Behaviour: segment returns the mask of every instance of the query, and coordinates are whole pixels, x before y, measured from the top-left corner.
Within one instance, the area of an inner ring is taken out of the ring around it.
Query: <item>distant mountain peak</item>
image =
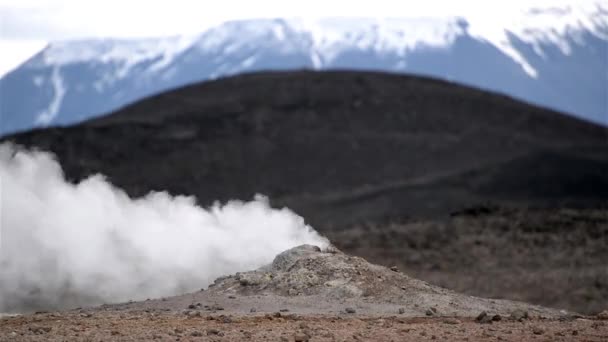
[[[459,17],[397,18],[283,18],[230,21],[211,28],[201,34],[143,39],[87,39],[52,43],[17,69],[1,78],[3,108],[1,134],[30,127],[72,123],[111,111],[146,96],[179,86],[248,71],[298,69],[370,69],[401,73],[415,73],[437,77],[504,93],[595,121],[608,123],[608,112],[600,97],[605,96],[608,77],[596,71],[607,67],[605,47],[608,41],[608,10],[598,4],[591,6],[557,6],[507,13],[503,16],[486,17],[482,11]],[[19,99],[25,91],[35,99],[27,103]]]

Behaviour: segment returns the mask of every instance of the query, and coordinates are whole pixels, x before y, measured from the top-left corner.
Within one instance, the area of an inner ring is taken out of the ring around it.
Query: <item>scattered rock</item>
[[[204,335],[199,331],[193,331],[190,335],[194,337],[200,337]]]
[[[221,336],[220,335],[221,333],[222,332],[217,329],[211,328],[209,330],[208,328],[206,332],[208,336],[215,335]]]
[[[306,342],[310,340],[310,336],[304,333],[296,333],[294,336],[294,341],[297,342]]]
[[[200,311],[194,311],[188,316],[191,317],[201,317],[202,315]]]
[[[250,311],[250,313],[254,313],[258,311],[257,310],[256,308],[251,308]]]
[[[229,295],[228,298],[231,299],[236,299],[236,296],[233,295]]]
[[[544,330],[542,328],[538,327],[533,327],[533,330],[532,330],[535,335],[540,335],[544,334]]]
[[[196,309],[196,305],[194,304],[190,304],[188,307],[188,309]]]
[[[510,316],[511,319],[519,321],[522,321],[529,318],[528,312],[520,309],[513,311]]]
[[[502,320],[502,316],[501,316],[497,314],[492,316],[492,321],[497,322]]]
[[[404,314],[406,312],[405,308],[399,308],[398,311],[399,314]]]
[[[479,323],[486,324],[491,324],[493,320],[493,316],[488,315],[487,312],[483,311],[476,317],[476,321]]]
[[[229,324],[229,323],[233,323],[233,319],[229,316],[221,315],[218,320],[222,323]]]
[[[433,310],[429,309],[428,310],[427,309],[425,313],[426,315],[427,316],[433,316],[435,313]]]
[[[289,309],[284,308],[282,309],[278,310],[281,312],[289,312]]]
[[[447,318],[443,320],[444,323],[449,324],[450,324],[454,325],[461,324],[461,321],[459,319],[453,318]]]
[[[351,307],[347,307],[346,309],[345,307],[345,312],[351,314],[352,314],[356,313],[356,309],[355,309]]]
[[[394,272],[399,272],[399,270],[397,266],[392,266],[391,265],[390,270]]]
[[[608,320],[608,310],[605,310],[597,314],[597,318],[601,320]]]
[[[205,306],[205,308],[209,311],[221,311],[225,309],[221,306],[217,304],[214,304],[210,306]]]
[[[30,327],[29,329],[32,333],[37,334],[42,334],[50,332],[53,329],[50,327]]]

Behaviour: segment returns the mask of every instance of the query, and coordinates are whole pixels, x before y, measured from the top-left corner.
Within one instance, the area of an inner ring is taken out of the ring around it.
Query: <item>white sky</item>
[[[156,0],[0,0],[0,76],[9,71],[44,47],[48,41],[96,37],[131,37],[162,36],[186,33],[195,33],[227,20],[272,17],[312,17],[335,16],[383,17],[452,16],[482,17],[486,20],[531,8],[591,1],[596,0],[521,0],[499,1],[471,0],[372,0],[364,1],[318,0],[298,1],[276,0]]]

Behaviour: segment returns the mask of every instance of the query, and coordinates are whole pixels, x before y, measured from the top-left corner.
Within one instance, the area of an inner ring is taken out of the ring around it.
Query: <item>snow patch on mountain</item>
[[[127,76],[133,67],[143,62],[148,62],[147,71],[153,73],[161,71],[172,63],[174,59],[188,49],[195,47],[202,52],[221,50],[225,56],[243,48],[254,49],[260,44],[286,54],[296,51],[309,50],[314,69],[320,69],[333,60],[345,50],[354,48],[379,53],[389,52],[402,56],[419,47],[449,47],[458,36],[468,33],[473,37],[491,43],[516,62],[531,77],[537,77],[537,71],[513,45],[512,36],[532,46],[539,56],[544,57],[542,44],[555,44],[566,56],[572,49],[570,40],[576,41],[581,32],[589,32],[603,39],[608,39],[608,9],[601,6],[599,2],[586,1],[575,6],[567,5],[544,8],[535,8],[496,16],[483,13],[473,13],[465,18],[316,18],[264,19],[226,22],[199,35],[181,36],[133,40],[84,40],[52,43],[42,53],[42,59],[32,58],[30,65],[62,65],[95,62],[115,65],[114,74],[104,76],[95,87],[101,89]]]
[[[60,73],[60,69],[59,66],[54,66],[51,77],[51,82],[53,86],[53,97],[48,107],[37,116],[35,124],[38,125],[46,125],[50,124],[53,120],[58,115],[62,102],[67,90],[67,88]]]
[[[529,76],[536,78],[537,72],[514,46],[509,35],[513,35],[523,42],[531,45],[538,56],[544,57],[543,45],[551,44],[559,47],[563,55],[570,55],[572,48],[569,38],[580,42],[580,35],[584,32],[588,32],[602,39],[608,39],[608,6],[598,1],[581,1],[575,5],[566,4],[545,8],[532,8],[522,11],[495,16],[488,16],[484,13],[468,16],[467,20],[470,25],[468,32],[474,37],[488,41],[498,48],[520,65]]]
[[[387,52],[395,53],[399,56],[405,56],[408,51],[420,46],[445,47],[450,45],[457,36],[464,33],[458,18],[334,18],[309,19],[298,18],[285,21],[296,32],[309,36],[311,40],[312,57],[315,68],[319,68],[335,59],[343,51],[355,47],[361,50],[372,51],[379,54]]]

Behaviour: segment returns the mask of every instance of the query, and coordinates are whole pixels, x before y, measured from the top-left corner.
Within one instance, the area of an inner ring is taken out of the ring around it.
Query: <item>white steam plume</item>
[[[143,198],[131,199],[123,191],[112,186],[99,174],[76,184],[66,183],[60,166],[50,153],[27,151],[2,143],[0,151],[0,311],[11,312],[73,307],[173,295],[205,287],[218,276],[256,268],[271,262],[275,255],[289,248],[305,243],[325,247],[329,242],[304,223],[303,219],[287,209],[272,209],[265,198],[260,197],[250,202],[233,201],[206,209],[196,206],[194,198],[181,196],[173,197],[163,192],[151,193]]]

